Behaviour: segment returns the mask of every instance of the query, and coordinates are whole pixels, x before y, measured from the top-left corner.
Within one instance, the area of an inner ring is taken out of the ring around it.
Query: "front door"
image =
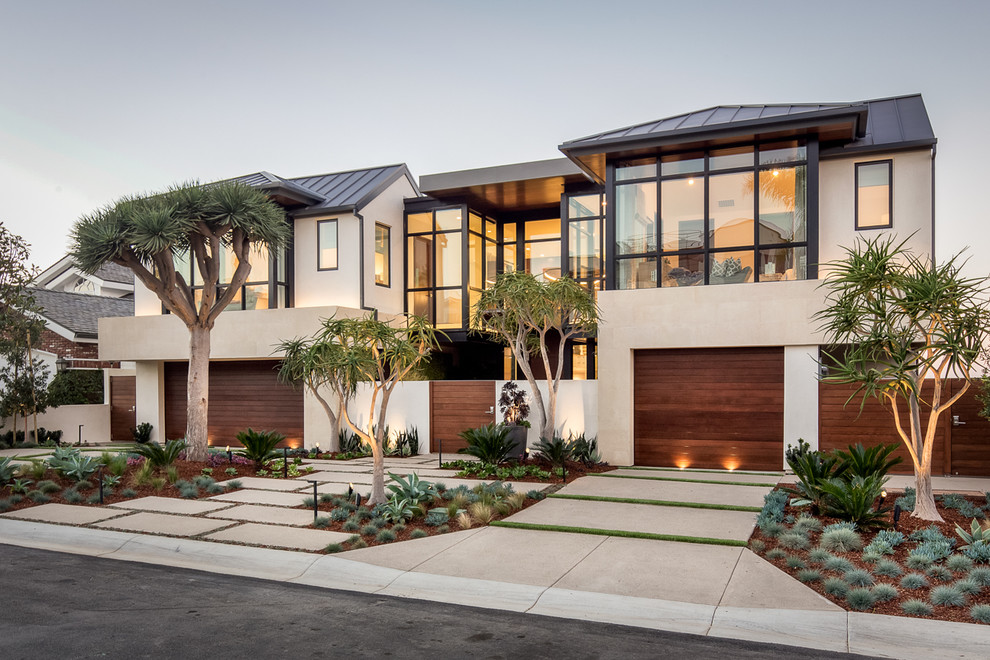
[[[467,444],[458,436],[462,431],[487,425],[495,420],[495,381],[430,381],[430,451],[452,454]]]

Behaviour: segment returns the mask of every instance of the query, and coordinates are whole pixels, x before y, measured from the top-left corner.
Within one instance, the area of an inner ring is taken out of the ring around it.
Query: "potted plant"
[[[527,420],[530,410],[525,391],[521,390],[514,382],[510,381],[503,385],[499,400],[499,409],[503,416],[503,422],[509,430],[509,439],[515,442],[515,447],[508,457],[518,459],[524,457],[527,443],[527,437],[531,424]]]

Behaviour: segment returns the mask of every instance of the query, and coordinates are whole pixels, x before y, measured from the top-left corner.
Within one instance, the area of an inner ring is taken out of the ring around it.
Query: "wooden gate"
[[[111,413],[110,433],[112,442],[133,442],[132,430],[136,425],[136,376],[111,376],[109,380]]]
[[[430,381],[430,452],[437,452],[442,449],[444,454],[452,454],[467,445],[459,436],[461,431],[486,425],[496,420],[495,401],[495,381]]]

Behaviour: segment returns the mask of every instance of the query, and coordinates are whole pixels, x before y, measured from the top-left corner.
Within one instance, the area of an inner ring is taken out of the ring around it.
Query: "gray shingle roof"
[[[134,273],[129,269],[123,266],[111,262],[102,266],[96,271],[95,276],[105,281],[129,284],[134,284]]]
[[[30,287],[29,291],[42,311],[45,317],[73,332],[80,338],[96,338],[98,330],[97,319],[107,317],[134,316],[134,302],[132,298],[125,299],[57,291]]]

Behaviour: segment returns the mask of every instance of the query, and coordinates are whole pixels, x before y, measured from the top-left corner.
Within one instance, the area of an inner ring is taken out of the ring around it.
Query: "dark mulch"
[[[905,572],[896,578],[873,575],[874,564],[862,561],[862,552],[832,553],[847,559],[857,568],[866,570],[871,574],[876,584],[887,583],[898,589],[900,596],[893,600],[876,605],[867,612],[897,616],[907,616],[900,607],[901,602],[914,599],[929,602],[930,591],[936,586],[950,584],[965,577],[967,571],[954,572],[951,581],[938,582],[929,577],[929,587],[911,590],[900,587],[900,579],[908,573],[919,572],[907,568],[906,561],[910,551],[916,547],[916,542],[908,540],[894,548],[894,554],[883,557],[896,561]],[[913,532],[934,525],[946,536],[957,540],[956,549],[963,543],[956,533],[956,524],[968,531],[972,519],[961,515],[956,509],[949,509],[939,505],[938,510],[945,521],[941,523],[916,519],[908,512],[902,514],[896,528],[907,537]],[[983,603],[990,604],[990,587],[984,587],[982,593],[968,597],[968,603],[965,607],[933,606],[933,615],[923,618],[970,623],[977,623],[969,617],[969,610],[972,605]],[[821,565],[812,565],[808,560],[809,551],[780,548],[790,555],[802,558],[809,568],[819,570],[823,576],[823,580],[805,584],[839,606],[852,611],[845,599],[825,593],[822,582],[829,577],[842,577],[841,573],[825,570]],[[764,535],[757,527],[752,538],[762,540],[767,546],[759,554],[783,571],[796,576],[799,569],[792,569],[786,566],[785,559],[771,560],[765,556],[768,551],[779,546],[778,540]],[[886,504],[891,506],[904,492],[889,490]],[[864,542],[864,548],[872,539],[876,532],[859,530]],[[823,528],[840,520],[823,516],[816,516],[822,523]],[[818,547],[820,532],[811,532],[811,549]],[[985,505],[986,501],[984,497],[966,496],[975,505]],[[799,516],[800,511],[789,507],[787,512]],[[990,525],[990,519],[983,524]]]

